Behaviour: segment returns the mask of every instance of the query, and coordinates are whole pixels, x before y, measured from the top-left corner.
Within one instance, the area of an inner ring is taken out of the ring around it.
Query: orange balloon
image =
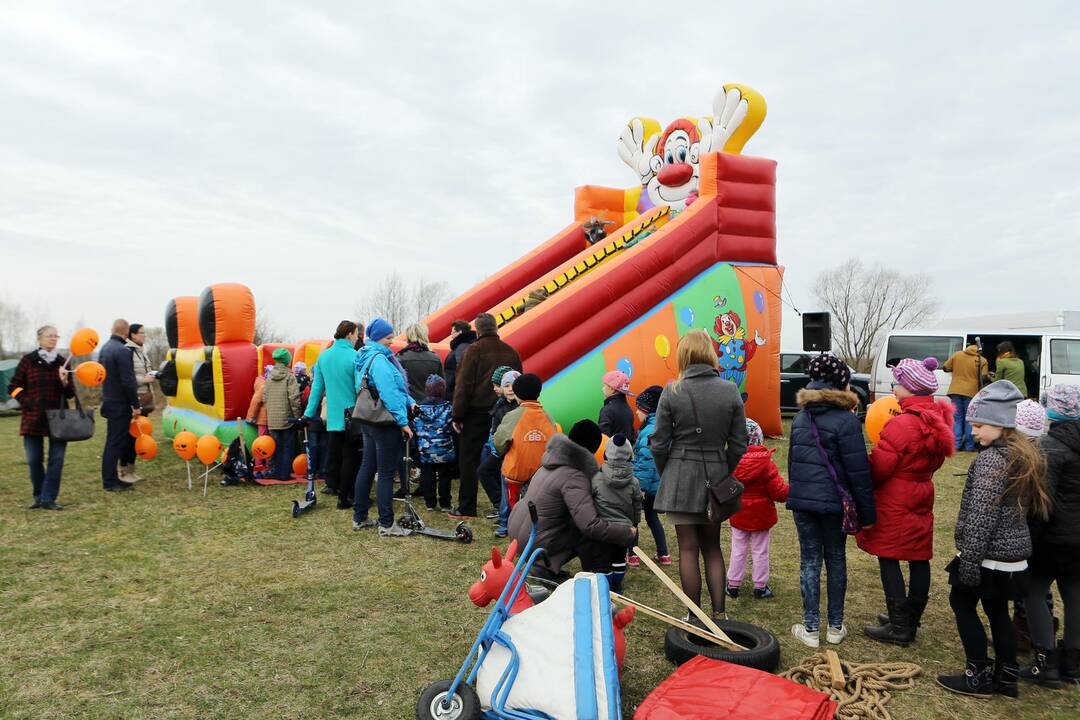
[[[604,462],[604,456],[607,444],[610,438],[606,434],[602,434],[602,440],[600,445],[595,454],[598,463],[602,465]]]
[[[306,475],[307,471],[307,459],[305,454],[300,454],[295,457],[292,464],[293,473],[297,475]]]
[[[75,356],[90,355],[97,346],[99,342],[99,335],[93,328],[81,328],[74,333],[69,343],[71,352]]]
[[[276,444],[273,438],[269,435],[264,435],[257,438],[252,445],[252,451],[256,458],[267,459],[273,455],[276,449]]]
[[[80,364],[76,367],[75,372],[76,378],[84,385],[88,387],[94,387],[102,384],[105,380],[106,374],[105,368],[99,362],[89,361]]]
[[[205,465],[210,465],[216,461],[221,451],[221,445],[220,441],[216,436],[207,434],[199,438],[196,444],[196,454],[199,460]]]
[[[196,453],[198,438],[195,434],[189,431],[182,431],[174,437],[173,444],[174,450],[182,460],[189,461],[195,457]]]
[[[153,430],[153,426],[151,421],[148,418],[140,416],[141,417],[134,418],[129,425],[129,434],[136,438],[140,437],[142,435],[151,435]]]
[[[878,399],[867,408],[865,419],[865,427],[867,435],[872,444],[877,444],[883,428],[892,418],[902,414],[901,406],[895,396],[889,395]]]
[[[145,434],[137,437],[135,444],[135,451],[137,456],[141,459],[145,461],[153,460],[156,456],[158,451],[158,447],[156,442],[152,436]]]

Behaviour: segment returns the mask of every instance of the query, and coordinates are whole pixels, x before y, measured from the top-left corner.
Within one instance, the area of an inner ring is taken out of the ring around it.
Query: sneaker
[[[40,506],[41,509],[50,510],[62,510],[63,506],[54,502],[48,501],[50,502],[42,502]]]
[[[774,597],[774,593],[768,585],[761,588],[754,588],[753,593],[753,597],[756,599],[770,599]]]
[[[322,494],[331,495],[338,495],[338,491],[336,488],[329,486],[324,486],[321,491]]]
[[[453,508],[450,506],[440,506],[438,511],[448,514],[452,512],[453,512]]]
[[[133,487],[136,481],[127,476],[118,474],[118,482],[123,485],[129,487]]]
[[[39,500],[35,499],[33,503],[27,508],[31,510],[33,509],[37,509],[41,508],[41,504]]]
[[[121,482],[117,483],[108,485],[103,488],[106,492],[116,492],[133,491],[133,485]]]
[[[470,519],[475,520],[476,516],[475,512],[464,512],[459,508],[455,506],[448,514],[448,518],[459,519]]]
[[[494,532],[494,536],[497,538],[504,538],[508,536],[508,531],[503,528],[497,528]]]
[[[379,526],[379,537],[403,537],[411,535],[412,531],[401,528],[395,521],[391,526],[387,527]]]
[[[664,566],[670,566],[672,563],[672,559],[670,555],[660,555],[652,557],[659,565]]]
[[[848,636],[848,631],[845,624],[842,624],[839,628],[831,626],[828,627],[826,637],[827,642],[831,644],[839,644]]]
[[[725,591],[728,597],[735,599],[739,598],[740,587],[736,586],[726,586]]]
[[[347,498],[343,499],[339,494],[337,503],[336,508],[340,510],[350,510],[354,508],[354,504],[352,500]]]
[[[810,631],[801,623],[793,626],[791,631],[795,638],[808,647],[815,648],[819,648],[819,630]]]
[[[626,559],[626,563],[629,568],[639,568],[641,564],[640,558],[634,554],[627,554]]]
[[[499,511],[494,509],[485,513],[484,517],[488,520],[499,520]]]
[[[427,505],[426,504],[425,509],[430,512],[435,512],[439,510],[438,506],[432,505]]]
[[[374,527],[378,524],[375,520],[367,519],[362,521],[353,521],[352,528],[355,532],[361,530]]]

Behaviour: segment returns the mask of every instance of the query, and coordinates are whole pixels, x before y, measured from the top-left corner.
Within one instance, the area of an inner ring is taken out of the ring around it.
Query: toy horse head
[[[480,579],[469,588],[468,594],[471,601],[479,607],[485,607],[491,602],[497,600],[507,583],[514,568],[514,560],[518,550],[518,543],[516,539],[511,541],[504,557],[497,547],[493,547],[491,553],[491,559],[483,566]],[[527,592],[523,590],[510,608],[510,614],[514,614],[534,604]]]

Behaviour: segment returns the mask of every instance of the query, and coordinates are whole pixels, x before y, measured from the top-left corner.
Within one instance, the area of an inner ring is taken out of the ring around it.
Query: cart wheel
[[[473,533],[469,527],[463,522],[459,522],[455,529],[456,538],[459,542],[467,544],[472,542],[473,538]]]
[[[478,720],[481,716],[481,708],[479,698],[474,689],[470,686],[464,683],[459,684],[455,693],[449,700],[448,706],[443,704],[453,680],[442,680],[431,685],[421,694],[417,706],[416,716],[417,720]]]

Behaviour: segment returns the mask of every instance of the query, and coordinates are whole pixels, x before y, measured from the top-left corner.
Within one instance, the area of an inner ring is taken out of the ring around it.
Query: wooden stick
[[[654,609],[617,593],[611,592],[611,597],[613,601],[621,605],[634,607],[640,612],[680,629],[686,632],[733,651],[746,651],[744,647],[734,644],[703,629]]]
[[[831,678],[831,687],[836,690],[843,690],[846,686],[846,681],[842,667],[838,655],[835,651],[830,649],[825,651],[829,667]]]
[[[632,550],[641,560],[684,605],[694,615],[715,635],[725,640],[732,645],[737,646],[698,605],[693,602],[651,559],[646,552],[636,545]]]
[[[186,466],[187,470],[187,489],[190,491],[192,488],[192,479],[191,472],[190,461],[185,461]]]

